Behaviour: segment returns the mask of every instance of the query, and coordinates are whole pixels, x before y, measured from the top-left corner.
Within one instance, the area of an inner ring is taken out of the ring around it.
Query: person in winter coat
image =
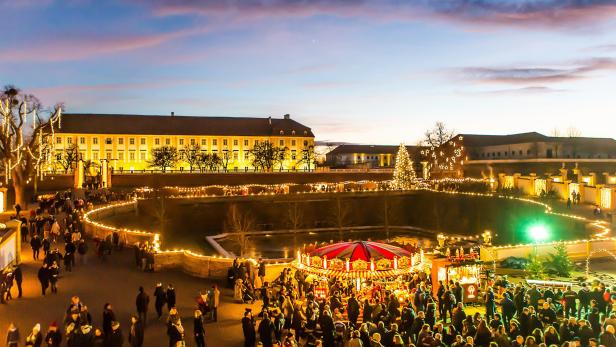
[[[103,315],[103,322],[102,327],[105,337],[109,336],[112,330],[112,326],[113,324],[116,320],[115,314],[110,303],[106,303],[104,306]]]
[[[50,266],[48,270],[49,278],[49,282],[51,286],[51,292],[55,294],[57,294],[57,284],[59,277],[59,268],[58,263],[54,261],[52,265]]]
[[[356,298],[354,293],[352,293],[351,296],[348,301],[347,306],[347,313],[350,324],[354,327],[356,327],[360,312],[360,306],[358,301]]]
[[[253,347],[256,342],[256,338],[255,323],[251,312],[247,310],[245,312],[241,322],[242,322],[242,327],[244,338],[244,347]]]
[[[155,307],[157,314],[159,320],[162,316],[162,309],[164,306],[166,302],[166,297],[167,299],[166,293],[162,286],[162,283],[158,283],[156,286],[154,293],[155,301]]]
[[[33,259],[35,260],[39,260],[39,252],[42,245],[42,243],[40,237],[37,235],[39,234],[35,234],[31,240],[30,243],[33,253]]]
[[[181,321],[179,317],[175,316],[175,317],[171,319],[168,323],[167,332],[169,339],[169,347],[176,347],[178,343],[184,342],[184,329],[182,325]]]
[[[168,311],[170,311],[176,304],[176,295],[175,290],[172,284],[169,284],[166,291],[166,300]]]
[[[14,280],[17,286],[18,290],[18,298],[22,298],[22,290],[23,274],[21,268],[19,264],[14,267],[13,272]]]
[[[203,324],[203,318],[202,313],[200,310],[196,310],[194,314],[193,327],[193,336],[194,336],[197,347],[205,347],[205,332]]]
[[[131,347],[142,347],[144,342],[144,326],[140,320],[139,316],[133,316],[131,319],[131,326],[128,340]]]
[[[26,338],[25,346],[28,347],[40,347],[42,343],[42,337],[40,324],[37,323],[33,328],[32,331]]]
[[[58,330],[57,324],[58,323],[54,322],[49,326],[47,333],[45,337],[45,342],[47,346],[48,347],[59,347],[61,343],[62,339],[62,335]]]
[[[38,270],[38,274],[37,276],[39,281],[41,285],[42,293],[43,297],[46,293],[46,291],[49,286],[50,281],[49,274],[49,270],[47,264],[44,263],[40,269]]]
[[[71,347],[88,347],[92,346],[93,341],[94,337],[94,334],[92,326],[88,324],[84,324],[76,331],[73,339],[73,343]]]
[[[15,326],[13,322],[11,322],[8,329],[6,339],[6,346],[9,347],[16,347],[19,345],[20,337],[19,329]]]
[[[145,293],[144,288],[140,286],[139,288],[139,292],[136,298],[136,308],[138,313],[138,317],[141,323],[145,326],[147,323],[147,313],[150,299],[148,295]]]
[[[105,339],[107,343],[105,347],[122,347],[124,342],[124,338],[121,330],[119,322],[113,322],[112,324],[112,328],[110,332],[106,337]]]
[[[274,327],[272,321],[271,321],[267,312],[263,312],[263,317],[258,327],[259,338],[261,343],[262,343],[263,347],[273,347],[273,342],[272,335],[274,331]]]

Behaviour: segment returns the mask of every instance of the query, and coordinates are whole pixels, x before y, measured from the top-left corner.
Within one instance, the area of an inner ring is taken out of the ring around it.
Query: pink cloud
[[[251,1],[237,0],[204,1],[190,0],[149,0],[145,2],[152,7],[155,14],[161,16],[185,15],[228,16],[232,18],[253,19],[278,17],[297,18],[324,15],[391,20],[427,20],[436,18],[452,22],[457,22],[472,26],[535,26],[582,29],[581,24],[594,24],[614,18],[616,14],[616,2],[609,0],[566,1],[538,0],[502,1],[498,0],[451,0],[447,1],[437,0],[410,1],[386,0],[255,0]]]
[[[50,62],[78,60],[125,52],[159,46],[168,42],[185,37],[207,32],[207,28],[194,28],[172,32],[150,34],[145,35],[97,37],[79,36],[62,38],[57,40],[49,39],[41,43],[31,44],[26,46],[3,49],[0,53],[0,61],[18,61],[22,62],[37,61],[45,61]]]

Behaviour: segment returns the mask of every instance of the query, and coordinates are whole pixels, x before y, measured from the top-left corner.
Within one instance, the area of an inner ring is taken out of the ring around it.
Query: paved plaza
[[[12,320],[19,328],[24,339],[34,324],[40,323],[44,333],[51,322],[56,321],[61,326],[71,295],[77,295],[87,305],[92,316],[94,327],[101,327],[103,306],[106,302],[111,303],[126,339],[130,327],[129,322],[131,314],[135,313],[135,300],[139,286],[143,286],[150,297],[150,308],[146,330],[144,347],[168,346],[165,322],[166,314],[160,322],[156,318],[153,293],[156,282],[162,282],[165,287],[169,282],[175,286],[177,297],[177,307],[181,315],[186,334],[187,346],[195,346],[192,336],[192,317],[199,290],[211,288],[213,281],[195,278],[179,272],[169,271],[158,273],[145,273],[136,268],[132,249],[116,252],[103,264],[93,253],[94,244],[90,245],[88,265],[80,265],[78,258],[76,268],[70,273],[62,272],[62,277],[58,283],[59,292],[55,295],[49,293],[44,298],[41,294],[40,285],[35,276],[42,262],[33,261],[30,246],[24,243],[22,254],[23,258],[24,288],[23,297],[0,306],[0,329],[3,338],[8,325]],[[217,323],[208,322],[205,326],[207,346],[243,346],[243,339],[240,320],[246,306],[232,302],[232,290],[223,288]],[[13,295],[17,298],[17,288],[13,287]]]

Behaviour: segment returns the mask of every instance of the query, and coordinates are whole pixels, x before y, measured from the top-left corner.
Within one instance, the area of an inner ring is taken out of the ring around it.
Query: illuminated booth
[[[457,256],[442,258],[438,258],[432,259],[432,266],[431,275],[433,286],[434,295],[436,296],[439,280],[446,284],[453,280],[454,283],[459,282],[463,290],[463,303],[474,303],[482,300],[480,293],[481,285],[481,281],[483,270],[482,262],[477,259],[479,258],[472,253],[466,256]]]
[[[21,240],[20,231],[20,222],[16,220],[12,220],[5,223],[0,223],[0,281],[3,281],[5,276],[11,272],[13,268],[13,266],[20,263]]]
[[[367,283],[378,284],[383,290],[390,290],[394,292],[406,290],[406,284],[403,279],[418,271],[422,271],[426,268],[423,252],[413,253],[403,248],[387,244],[369,241],[354,241],[350,242],[341,242],[325,246],[306,253],[297,252],[297,257],[292,266],[324,280],[333,278],[352,281],[358,292],[367,287]],[[327,297],[326,281],[321,281],[324,285],[317,286],[315,292],[318,297]]]

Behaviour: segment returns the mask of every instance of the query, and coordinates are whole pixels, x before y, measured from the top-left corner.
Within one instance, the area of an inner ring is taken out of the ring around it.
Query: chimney
[[[174,118],[175,114],[172,110],[171,115],[172,118],[173,116]]]
[[[290,114],[285,114],[284,117],[284,119],[288,120],[289,118],[290,120]]]
[[[272,120],[271,116],[269,117],[268,118],[269,125],[272,125]]]

